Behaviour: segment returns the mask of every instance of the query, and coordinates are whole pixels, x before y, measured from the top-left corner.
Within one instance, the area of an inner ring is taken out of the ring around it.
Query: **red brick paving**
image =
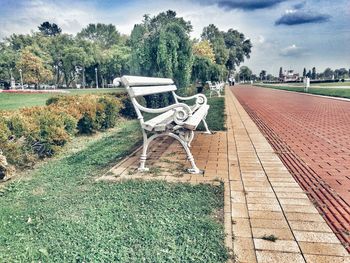
[[[350,102],[324,98],[263,88],[257,88],[249,86],[238,86],[231,89],[234,94],[265,136],[301,186],[308,194],[333,230],[348,249],[350,244]]]

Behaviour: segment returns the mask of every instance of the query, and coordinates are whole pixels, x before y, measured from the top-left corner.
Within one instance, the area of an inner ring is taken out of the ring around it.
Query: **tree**
[[[228,31],[223,33],[226,47],[228,50],[229,54],[227,62],[225,64],[228,70],[234,70],[236,66],[239,66],[243,61],[244,63],[245,58],[250,58],[250,56],[252,45],[250,40],[245,38],[244,34],[239,32],[238,31],[233,29],[229,29]]]
[[[226,32],[220,31],[215,25],[211,24],[204,28],[201,36],[203,40],[208,40],[212,44],[215,55],[216,64],[225,65],[228,70],[233,70],[243,62],[245,58],[249,58],[250,56],[252,45],[249,39],[246,39],[244,35],[236,30],[230,29]]]
[[[282,79],[283,77],[283,71],[282,67],[280,67],[279,74],[279,78]]]
[[[336,69],[334,72],[336,78],[340,78],[341,79],[346,78],[347,72],[348,71],[344,68],[339,68],[341,69]]]
[[[52,73],[47,64],[46,65],[42,59],[31,52],[29,47],[28,47],[21,51],[20,57],[16,65],[17,69],[22,69],[23,79],[25,83],[29,83],[38,85],[43,82],[49,81],[52,77]]]
[[[312,68],[311,79],[316,79],[316,68],[314,67]]]
[[[262,70],[259,75],[261,81],[262,80],[266,79],[266,70]]]
[[[17,58],[16,52],[11,49],[10,47],[3,43],[1,43],[0,46],[0,79],[3,79],[8,80],[9,84],[10,82],[11,72],[15,67],[15,65]]]
[[[312,74],[311,70],[310,69],[306,75],[306,77],[311,78]]]
[[[334,73],[332,69],[330,68],[326,68],[324,72],[323,71],[324,77],[324,78],[329,79],[331,79],[334,75]]]
[[[305,67],[303,70],[303,77],[306,77],[307,71]]]
[[[210,42],[206,40],[203,40],[193,45],[193,54],[201,57],[205,57],[208,58],[213,64],[215,61],[215,56],[214,51]]]
[[[246,66],[241,66],[243,67],[240,67],[239,75],[240,79],[241,80],[245,81],[250,80],[252,75],[252,71]]]
[[[52,24],[47,21],[43,23],[42,23],[38,28],[41,33],[46,36],[54,36],[59,35],[62,31],[62,30],[57,24],[53,23]]]
[[[121,41],[121,37],[115,26],[111,24],[103,24],[100,23],[96,24],[90,24],[85,28],[84,28],[77,34],[77,38],[87,40],[97,44],[103,49],[107,49],[117,44]]]
[[[202,40],[206,40],[210,42],[213,48],[215,55],[215,60],[217,64],[221,65],[225,65],[227,61],[229,56],[229,52],[227,48],[226,47],[223,33],[219,31],[219,30],[215,25],[211,24],[210,25],[204,28],[201,36]]]
[[[192,63],[192,47],[189,34],[192,28],[192,26],[182,18],[176,17],[176,12],[170,10],[162,13],[152,18],[146,15],[142,23],[134,26],[130,37],[131,49],[131,73],[159,77],[164,77],[173,78],[181,91],[189,85]]]

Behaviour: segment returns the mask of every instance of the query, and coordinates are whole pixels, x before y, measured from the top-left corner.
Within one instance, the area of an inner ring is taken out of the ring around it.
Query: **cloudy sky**
[[[203,27],[213,23],[222,30],[233,28],[242,32],[254,43],[251,58],[244,63],[257,73],[264,69],[277,76],[280,65],[285,69],[293,69],[301,73],[304,67],[309,69],[316,65],[317,71],[323,71],[326,67],[337,68],[343,67],[350,68],[350,0],[335,0],[331,1],[321,0],[182,0],[173,1],[159,0],[148,1],[142,0],[123,1],[119,0],[59,0],[0,0],[0,39],[15,33],[28,33],[32,30],[37,30],[37,26],[44,21],[56,22],[66,33],[75,34],[88,24],[98,22],[115,24],[118,30],[129,35],[135,23],[140,23],[144,14],[155,15],[160,12],[170,9],[175,10],[179,16],[191,21],[193,28],[192,36],[199,38]]]

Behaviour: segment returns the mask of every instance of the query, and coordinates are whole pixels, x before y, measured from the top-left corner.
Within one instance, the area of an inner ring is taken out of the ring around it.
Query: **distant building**
[[[294,70],[285,70],[283,74],[280,77],[280,81],[287,82],[299,81],[300,79],[299,73],[294,73]]]

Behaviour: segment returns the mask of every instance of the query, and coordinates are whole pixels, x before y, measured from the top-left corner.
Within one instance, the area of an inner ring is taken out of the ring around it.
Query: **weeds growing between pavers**
[[[223,226],[214,220],[213,215],[217,209],[223,209],[223,186],[176,184],[157,182],[129,181],[121,183],[95,182],[95,178],[108,169],[110,165],[128,154],[140,137],[137,121],[131,121],[123,124],[115,134],[109,135],[89,144],[81,150],[69,153],[64,157],[49,162],[23,179],[7,184],[0,197],[0,262],[109,262],[225,262],[228,256],[224,243],[224,235]]]

